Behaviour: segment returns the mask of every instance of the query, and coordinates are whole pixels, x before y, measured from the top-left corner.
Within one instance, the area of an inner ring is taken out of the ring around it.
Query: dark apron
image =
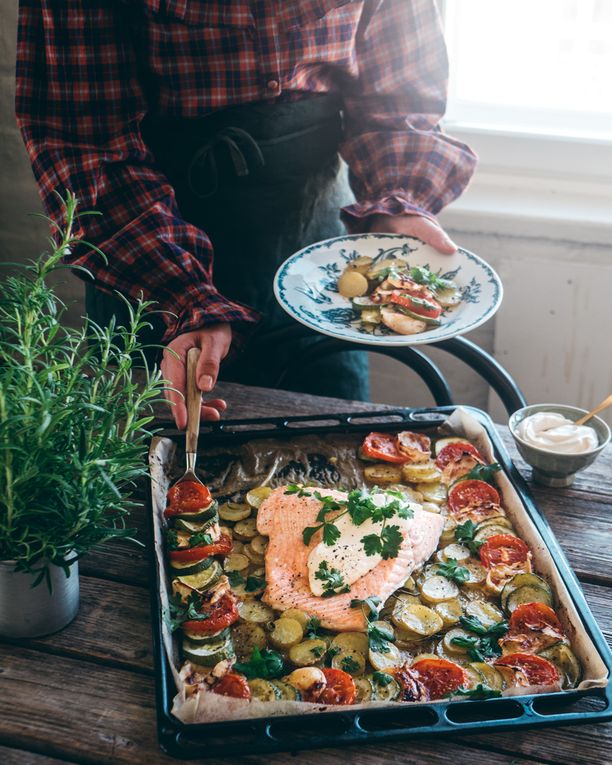
[[[352,201],[346,170],[337,153],[342,134],[339,104],[333,96],[322,95],[287,103],[258,103],[224,109],[197,120],[147,119],[143,125],[143,136],[175,191],[182,217],[207,232],[214,248],[214,284],[222,295],[257,309],[265,316],[240,353],[222,365],[220,379],[252,385],[274,387],[282,371],[318,338],[282,344],[268,340],[270,331],[294,322],[276,303],[271,285],[278,266],[292,253],[319,240],[345,234],[339,218],[339,208]],[[282,381],[283,389],[367,401],[369,392],[367,355],[360,351],[340,352],[293,372]],[[118,300],[87,285],[87,313],[100,324],[107,324],[114,313],[122,324],[126,317],[126,309]],[[164,329],[159,319],[144,340],[158,342]]]

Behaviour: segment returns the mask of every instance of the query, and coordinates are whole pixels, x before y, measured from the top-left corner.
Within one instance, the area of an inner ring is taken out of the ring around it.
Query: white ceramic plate
[[[448,339],[471,331],[491,318],[499,307],[503,294],[503,287],[497,273],[479,257],[463,249],[451,256],[441,254],[416,238],[392,234],[355,234],[321,241],[299,251],[287,259],[277,271],[274,281],[274,291],[276,298],[285,311],[299,322],[326,335],[361,344],[395,346],[426,344]],[[348,262],[359,256],[379,257],[384,258],[397,258],[407,261],[410,266],[425,266],[442,277],[452,279],[460,289],[462,300],[458,306],[449,311],[440,326],[421,333],[401,336],[380,324],[373,334],[363,328],[349,301],[337,292],[336,282]]]

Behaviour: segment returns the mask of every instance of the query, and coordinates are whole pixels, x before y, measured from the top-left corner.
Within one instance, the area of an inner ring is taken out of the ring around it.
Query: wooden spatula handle
[[[197,364],[201,352],[199,348],[191,348],[188,352],[187,356],[186,375],[186,396],[187,418],[186,445],[186,452],[191,453],[196,453],[200,426],[201,398],[201,391],[197,388],[196,375]]]
[[[612,394],[609,394],[600,404],[576,421],[575,425],[581,425],[585,423],[594,416],[602,411],[606,408],[612,405]]]

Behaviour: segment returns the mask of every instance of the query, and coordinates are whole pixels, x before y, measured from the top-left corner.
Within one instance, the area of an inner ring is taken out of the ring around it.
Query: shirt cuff
[[[375,215],[385,215],[394,216],[408,214],[423,216],[435,221],[433,214],[410,201],[403,190],[394,190],[387,193],[376,200],[365,200],[354,203],[341,209],[341,218],[350,233],[367,233],[370,223],[369,219]]]
[[[224,297],[208,284],[187,289],[181,298],[179,306],[162,314],[166,327],[166,331],[163,336],[162,343],[167,344],[178,335],[204,328],[213,324],[226,323],[232,324],[233,334],[232,344],[241,347],[262,318],[261,314],[253,309],[236,301],[232,301]]]

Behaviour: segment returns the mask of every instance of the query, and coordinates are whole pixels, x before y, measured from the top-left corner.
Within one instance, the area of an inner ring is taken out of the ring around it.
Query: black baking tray
[[[159,743],[164,752],[181,759],[219,757],[370,743],[424,736],[491,732],[521,728],[600,722],[612,719],[612,686],[587,690],[510,697],[486,700],[442,701],[422,705],[409,703],[379,709],[347,711],[197,724],[183,724],[170,713],[176,689],[162,641],[161,628],[160,581],[155,559],[151,553],[152,581],[152,622],[156,676],[156,703]],[[449,406],[289,417],[234,420],[202,424],[201,441],[213,447],[269,437],[289,439],[296,435],[346,433],[395,430],[402,425],[414,430],[427,430],[440,426],[456,407]],[[586,629],[610,674],[612,667],[612,654],[586,602],[582,589],[546,519],[539,511],[526,483],[512,462],[488,415],[474,407],[463,407],[484,426],[493,445],[495,456],[518,493],[528,513],[548,547]],[[158,433],[181,444],[184,438],[170,423],[158,423],[165,429]],[[152,503],[149,485],[147,499],[147,514],[152,527]]]

